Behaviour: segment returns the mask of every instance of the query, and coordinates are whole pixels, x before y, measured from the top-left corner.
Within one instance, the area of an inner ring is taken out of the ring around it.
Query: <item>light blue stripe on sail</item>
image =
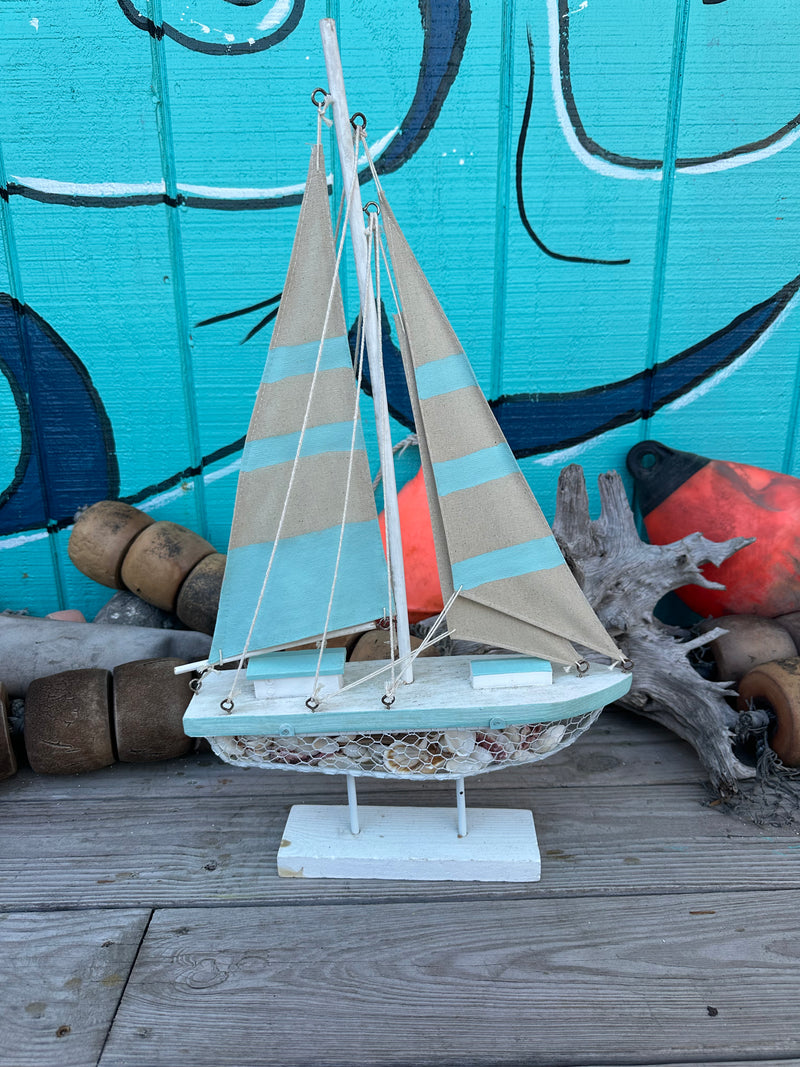
[[[294,460],[300,436],[300,431],[288,434],[278,435],[258,440],[251,440],[246,443],[243,453],[241,467],[242,472],[248,472]],[[353,421],[347,421],[306,428],[300,457],[305,458],[331,452],[349,452],[353,433]],[[364,450],[363,433],[359,424],[355,437],[355,449]]]
[[[315,340],[301,345],[291,346],[279,346],[269,351],[261,383],[274,383],[290,377],[313,373],[317,360],[319,349],[319,341]],[[319,368],[322,371],[346,367],[353,368],[349,345],[345,336],[327,339],[324,343]]]
[[[551,535],[476,556],[452,565],[453,584],[455,588],[472,589],[489,582],[554,568],[564,563],[563,557],[553,536]]]
[[[462,351],[449,356],[415,367],[415,379],[420,400],[422,400],[452,392],[471,386],[477,386],[477,381],[469,361]]]
[[[337,555],[340,527],[335,527],[280,540],[276,550],[260,613],[248,646],[252,649],[267,648],[314,636],[323,631]],[[343,628],[382,617],[388,606],[386,563],[377,518],[364,522],[350,523],[345,528],[338,576],[329,625],[330,630]],[[235,656],[244,649],[273,547],[272,541],[238,547],[228,552],[224,583],[213,641],[213,656]]]
[[[471,488],[520,471],[510,447],[504,441],[494,446],[480,450],[458,458],[434,463],[433,468],[438,495],[442,497],[462,489]]]

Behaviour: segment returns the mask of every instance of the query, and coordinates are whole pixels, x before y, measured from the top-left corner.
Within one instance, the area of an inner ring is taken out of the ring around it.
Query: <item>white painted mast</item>
[[[387,540],[397,621],[399,659],[410,656],[411,651],[400,525],[389,416],[383,368],[380,330],[371,277],[368,271],[368,250],[360,188],[357,181],[352,191],[350,178],[355,168],[352,127],[346,98],[343,73],[334,19],[324,19],[319,22],[328,80],[328,92],[332,99],[333,118],[347,202],[348,217],[363,315],[363,321],[376,423],[378,446],[382,476]],[[402,675],[403,682],[409,683],[414,680],[410,661]]]

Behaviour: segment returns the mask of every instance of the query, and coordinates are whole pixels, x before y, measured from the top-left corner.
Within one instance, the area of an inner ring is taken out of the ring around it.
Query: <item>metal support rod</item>
[[[355,776],[351,774],[347,774],[347,784],[348,802],[350,829],[353,835],[357,835],[360,830],[358,814],[356,785],[355,780]]]
[[[463,838],[467,836],[467,823],[464,776],[460,776],[456,780],[457,814],[458,837]]]
[[[353,146],[353,136],[334,19],[321,19],[320,27],[335,129],[346,196],[348,217],[363,315],[363,320],[376,424],[383,488],[387,538],[392,574],[392,589],[397,617],[398,651],[401,658],[409,656],[411,651],[398,504],[388,407],[383,369],[380,326],[376,309],[372,281],[368,271],[368,250],[359,182],[351,192],[350,186],[356,163]],[[410,664],[402,674],[403,682],[413,682],[413,672]]]

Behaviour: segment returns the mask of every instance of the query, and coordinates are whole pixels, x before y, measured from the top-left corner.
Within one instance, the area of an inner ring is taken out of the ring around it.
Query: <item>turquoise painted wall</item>
[[[5,0],[0,7],[0,195],[0,421],[0,567],[3,606],[41,613],[69,603],[91,615],[110,595],[75,572],[65,551],[76,508],[112,494],[200,531],[225,551],[240,444],[269,342],[270,322],[242,343],[275,306],[283,281],[315,119],[309,93],[325,81],[317,21],[328,14],[337,19],[351,107],[365,112],[393,208],[467,351],[547,514],[552,515],[557,472],[566,462],[581,462],[590,478],[623,464],[630,445],[649,436],[698,453],[800,474],[796,433],[800,318],[797,312],[800,154],[800,13],[792,0],[635,0],[385,0],[381,5],[360,0],[72,0],[71,4]],[[412,449],[401,460],[401,481],[415,469]],[[355,316],[353,279],[345,284],[349,317]]]

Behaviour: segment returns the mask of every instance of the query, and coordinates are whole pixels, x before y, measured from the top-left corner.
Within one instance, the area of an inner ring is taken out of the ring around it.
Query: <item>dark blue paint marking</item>
[[[559,57],[560,79],[565,106],[575,134],[582,146],[589,154],[627,168],[645,170],[660,170],[663,166],[663,160],[630,156],[610,151],[589,137],[583,124],[575,101],[571,79],[570,60],[570,0],[558,0],[559,34]],[[675,165],[678,170],[725,160],[766,148],[777,142],[800,125],[800,112],[778,129],[761,139],[743,144],[719,153],[703,156],[678,158]],[[705,3],[719,3],[723,0],[704,0]]]
[[[414,155],[430,134],[458,72],[471,22],[470,0],[420,0],[420,12],[424,34],[423,50],[415,95],[397,133],[376,162],[379,175],[395,171]],[[103,197],[92,195],[59,193],[39,190],[18,182],[9,182],[6,189],[0,189],[0,197],[7,200],[13,194],[36,201],[74,207],[111,208],[159,204],[214,210],[241,211],[264,210],[298,205],[302,199],[301,192],[267,198],[229,199],[180,194],[171,199],[164,193],[131,194]],[[133,25],[159,39],[167,32],[139,14],[129,0],[117,0]],[[278,32],[243,50],[250,52],[269,47],[276,42],[277,33],[291,32],[296,24],[295,13],[302,10],[301,3]],[[237,54],[235,46],[217,46],[219,54]],[[361,185],[371,180],[371,172],[366,168],[359,176]]]
[[[655,411],[684,395],[746,353],[772,324],[800,288],[800,274],[771,297],[742,313],[726,326],[693,346],[648,370],[616,382],[567,393],[522,393],[500,397],[488,402],[510,446],[518,458],[546,453],[573,446],[614,428],[653,415]],[[414,424],[399,351],[387,333],[389,325],[384,311],[382,318],[387,394],[391,412],[400,423],[413,430]],[[351,348],[354,342],[354,327],[351,331]]]
[[[742,356],[776,319],[800,288],[799,275],[771,297],[739,315],[729,324],[702,341],[652,368],[617,382],[570,393],[522,394],[501,397],[490,404],[515,456],[522,457],[546,453],[572,446],[612,429],[652,415],[662,407],[689,393],[701,383]]]
[[[272,32],[260,37],[249,40],[224,44],[205,40],[189,35],[167,22],[157,25],[148,17],[142,14],[131,0],[118,0],[119,7],[132,24],[158,40],[166,36],[190,50],[211,55],[226,56],[253,54],[274,46],[286,38],[295,28],[303,14],[305,0],[294,0],[293,7],[286,21]],[[236,6],[253,6],[258,0],[245,1],[235,0]]]
[[[532,109],[535,74],[534,48],[530,28],[527,29],[527,41],[529,56],[529,79],[526,99],[516,153],[516,191],[518,210],[523,227],[539,249],[548,256],[558,261],[604,265],[628,265],[631,259],[610,259],[592,258],[555,252],[546,245],[534,230],[527,215],[524,198],[523,175],[525,148]]]
[[[115,497],[119,489],[119,474],[111,426],[101,401],[83,364],[58,334],[35,311],[0,292],[0,368],[10,384],[19,414],[22,443],[20,457],[11,483],[0,495],[0,534],[57,525],[59,520],[72,515],[81,507],[109,497]]]
[[[418,0],[424,35],[424,43],[419,76],[414,98],[396,136],[387,147],[375,165],[380,175],[389,173],[397,169],[416,152],[432,130],[459,69],[471,23],[471,12],[469,0]]]
[[[15,480],[0,499],[0,534],[45,527],[55,530],[69,525],[78,507],[106,497],[115,497],[118,490],[118,474],[110,426],[100,401],[80,361],[50,327],[30,309],[22,309],[6,295],[0,293],[0,366],[10,381],[19,410],[23,436],[23,456]],[[800,288],[800,274],[772,296],[737,316],[731,323],[688,349],[646,371],[614,383],[568,393],[514,394],[489,402],[514,453],[520,458],[568,448],[616,427],[650,416],[658,409],[684,395],[747,352],[779,316]],[[392,338],[388,317],[382,308],[381,320],[388,402],[393,418],[411,430],[414,426],[400,353]],[[170,488],[224,458],[242,451],[243,437],[205,456],[199,466],[189,467],[122,499],[134,505]],[[34,368],[36,420],[28,403],[23,345],[29,349],[29,362]],[[357,351],[357,325],[350,328],[350,348]],[[49,503],[44,500],[41,485],[52,487]],[[365,369],[364,391],[370,393],[368,373]],[[48,457],[40,468],[37,455]]]

